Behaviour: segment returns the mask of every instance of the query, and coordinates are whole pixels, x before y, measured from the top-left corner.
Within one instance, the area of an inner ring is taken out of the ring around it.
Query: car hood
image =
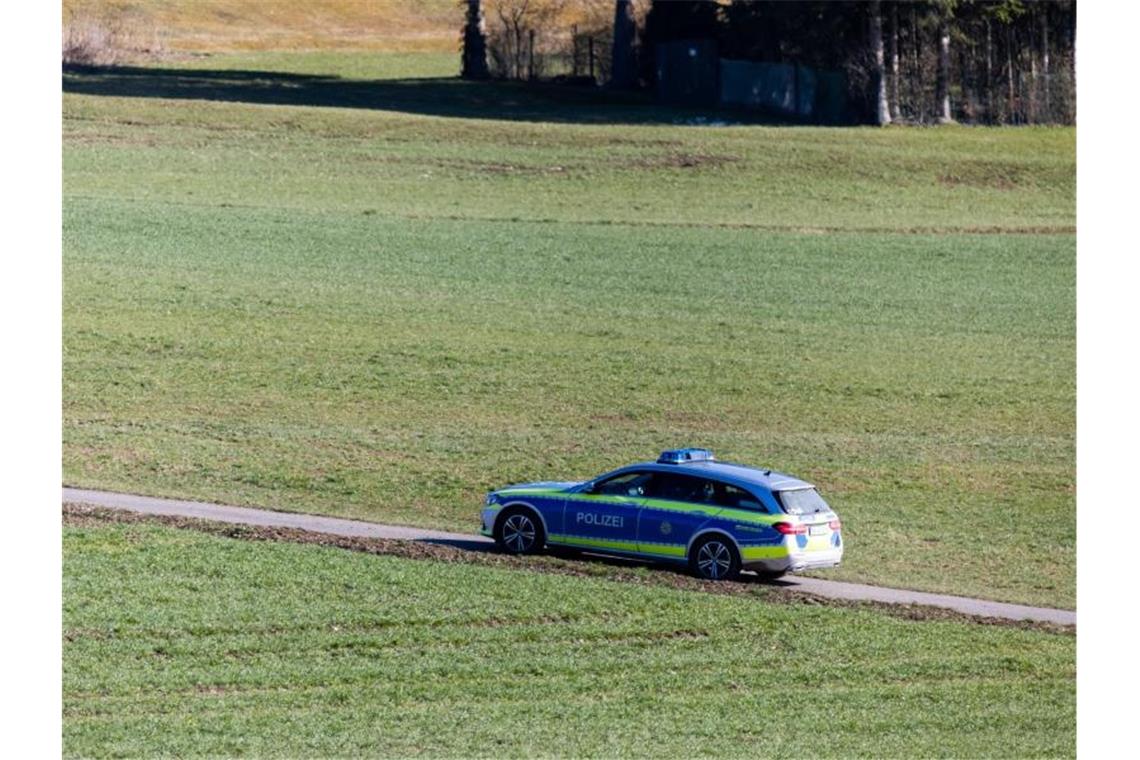
[[[586,481],[540,481],[530,483],[514,484],[498,490],[497,493],[510,493],[543,491],[563,491],[578,485]]]

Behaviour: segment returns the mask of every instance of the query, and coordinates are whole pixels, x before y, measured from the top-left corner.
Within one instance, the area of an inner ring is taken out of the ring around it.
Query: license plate
[[[827,524],[809,525],[809,536],[816,536],[825,535],[829,532],[829,528]]]

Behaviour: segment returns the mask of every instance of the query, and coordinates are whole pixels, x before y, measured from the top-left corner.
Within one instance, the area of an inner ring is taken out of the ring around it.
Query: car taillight
[[[806,526],[802,525],[796,525],[786,522],[777,522],[772,527],[780,533],[786,535],[796,535],[806,533]]]
[[[834,519],[836,520],[832,520],[828,523],[830,530],[836,531],[840,529],[841,523],[839,519]]]

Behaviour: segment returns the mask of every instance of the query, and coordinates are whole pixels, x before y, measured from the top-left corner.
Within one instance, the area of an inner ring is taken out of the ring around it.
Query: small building
[[[656,49],[656,88],[658,100],[665,104],[698,107],[721,106],[751,110],[816,124],[836,124],[848,119],[846,78],[842,72],[820,70],[796,64],[723,59],[719,58],[716,41],[711,40],[687,40],[657,44]]]

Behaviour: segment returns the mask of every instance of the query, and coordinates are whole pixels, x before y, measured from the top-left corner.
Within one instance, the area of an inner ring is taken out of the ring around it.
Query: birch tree
[[[881,0],[872,0],[870,7],[870,42],[873,62],[872,86],[874,91],[875,109],[875,123],[881,126],[889,124],[891,120],[887,91],[887,81],[885,69],[884,48],[882,30]]]
[[[951,109],[950,90],[950,22],[948,13],[944,12],[941,16],[938,29],[939,42],[938,51],[937,86],[937,122],[942,123],[948,123],[953,121]]]
[[[891,16],[889,70],[890,82],[889,95],[890,114],[893,121],[901,120],[900,97],[900,62],[898,4],[897,0],[890,3]]]

